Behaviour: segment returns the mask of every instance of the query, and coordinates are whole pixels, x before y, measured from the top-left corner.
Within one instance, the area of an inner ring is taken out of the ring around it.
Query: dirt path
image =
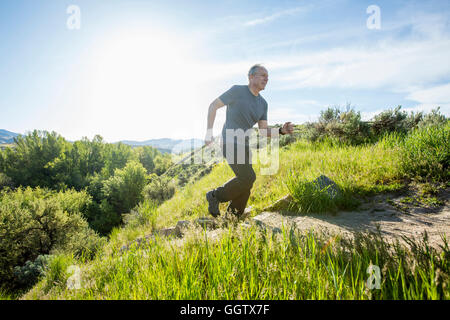
[[[398,239],[403,243],[402,236],[419,240],[423,238],[424,231],[428,234],[429,244],[437,248],[443,243],[442,234],[450,241],[450,187],[440,193],[439,198],[443,201],[443,205],[436,207],[427,207],[416,203],[416,207],[408,201],[401,201],[418,194],[415,190],[405,194],[396,196],[386,194],[373,197],[360,206],[357,211],[341,212],[334,214],[295,214],[271,210],[266,211],[252,218],[247,218],[242,224],[249,227],[253,223],[280,233],[283,226],[294,226],[297,230],[306,232],[312,229],[317,232],[324,232],[328,234],[341,234],[345,236],[351,236],[356,232],[377,232],[378,227],[383,237],[390,242]],[[157,235],[171,238],[174,242],[182,246],[186,229],[195,226],[201,230],[206,227],[208,239],[219,239],[221,234],[229,231],[221,225],[221,220],[207,216],[191,221],[180,221],[174,227],[157,230],[150,234],[122,246],[121,251],[127,250],[131,244],[136,242],[139,244]],[[245,211],[250,215],[251,211]]]
[[[401,240],[402,235],[412,238],[421,239],[424,232],[427,231],[429,238],[429,243],[434,246],[442,244],[441,234],[445,235],[448,240],[450,237],[450,210],[448,193],[445,194],[445,204],[437,208],[432,208],[409,206],[401,205],[400,201],[404,196],[398,197],[386,202],[386,196],[381,195],[373,198],[370,202],[363,204],[358,211],[344,212],[339,212],[335,215],[325,214],[311,214],[299,216],[292,216],[275,212],[264,212],[254,218],[270,226],[279,228],[283,225],[293,224],[300,230],[308,230],[313,229],[317,231],[324,231],[343,234],[350,235],[354,232],[376,231],[378,225],[382,235],[391,240],[397,239]]]

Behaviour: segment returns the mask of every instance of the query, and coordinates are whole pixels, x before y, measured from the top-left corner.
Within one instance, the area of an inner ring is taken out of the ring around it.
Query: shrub
[[[287,180],[287,185],[290,193],[293,199],[288,209],[304,213],[309,213],[313,212],[318,213],[337,210],[337,206],[331,197],[327,194],[327,188],[322,189],[313,183],[296,178],[292,173]]]
[[[69,252],[79,255],[93,256],[100,247],[102,242],[100,237],[90,230],[87,221],[75,209],[80,203],[66,198],[61,205],[61,198],[65,195],[39,188],[33,189],[29,188],[24,189],[20,188],[15,191],[1,192],[0,198],[0,282],[8,283],[13,287],[19,284],[14,281],[13,271],[15,266],[24,266],[27,260],[33,261],[40,255],[50,254],[54,252]],[[72,199],[75,194],[71,192],[64,196]],[[79,201],[82,197],[77,195]]]
[[[123,215],[123,220],[126,227],[135,228],[145,225],[150,225],[154,230],[156,226],[157,210],[158,204],[151,200],[147,199],[140,203],[139,203],[137,207],[131,211],[131,213]]]
[[[156,203],[161,203],[169,199],[174,195],[176,190],[175,183],[168,177],[160,177],[152,174],[151,182],[145,187],[144,192],[145,198],[151,200],[158,202]]]
[[[433,125],[439,126],[440,125],[444,125],[446,124],[448,120],[445,115],[442,115],[439,110],[440,110],[440,106],[439,108],[434,109],[429,113],[424,116],[418,124],[418,127],[423,127]]]
[[[47,269],[45,275],[45,280],[44,278],[45,285],[43,289],[46,294],[51,288],[55,286],[62,287],[66,287],[68,278],[70,277],[72,272],[71,267],[75,265],[75,261],[71,255],[63,254],[52,256],[52,258],[49,261]]]
[[[423,121],[424,117],[422,112],[416,113],[412,112],[408,115],[405,111],[400,111],[401,106],[399,106],[394,109],[390,109],[382,112],[373,118],[372,127],[373,134],[377,137],[381,136],[386,133],[391,132],[397,132],[403,134],[405,134],[417,127]]]
[[[134,160],[130,160],[123,169],[115,169],[114,176],[105,181],[102,190],[107,200],[112,206],[115,212],[120,215],[120,214],[127,213],[141,201],[143,200],[143,196],[142,192],[146,184],[147,175],[146,170],[142,165],[142,164]]]
[[[323,140],[327,138],[331,138],[343,143],[350,144],[357,144],[365,142],[369,137],[370,132],[369,125],[361,120],[361,115],[348,105],[346,111],[342,111],[337,107],[325,109],[327,110],[322,111],[318,122],[307,124],[307,131],[309,131],[306,135],[309,140],[314,141]]]
[[[32,286],[41,278],[45,275],[45,271],[48,266],[49,262],[52,257],[51,255],[39,255],[34,261],[28,260],[23,267],[18,266],[14,267],[14,275],[17,282],[20,286],[24,288],[28,288]]]
[[[11,188],[15,187],[14,186],[12,179],[5,174],[1,172],[0,173],[0,190],[1,190],[7,187]]]
[[[404,127],[404,122],[407,116],[406,112],[402,111],[400,113],[401,106],[398,106],[397,108],[384,111],[377,115],[373,117],[372,129],[377,136],[382,134],[385,132],[394,132],[392,131],[404,132],[406,131]]]

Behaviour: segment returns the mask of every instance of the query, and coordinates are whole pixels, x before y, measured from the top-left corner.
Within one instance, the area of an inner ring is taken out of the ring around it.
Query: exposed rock
[[[189,221],[185,220],[180,220],[179,222],[178,220],[176,227],[176,233],[178,237],[182,237],[185,230],[191,226],[193,224]]]
[[[337,184],[326,176],[325,175],[321,175],[316,179],[312,181],[316,186],[322,190],[323,189],[327,187],[328,187],[327,192],[329,196],[333,199],[337,196],[341,194],[341,191]]]
[[[182,229],[187,228],[191,225],[191,222],[187,220],[181,220],[177,222],[176,228]]]
[[[310,182],[318,188],[323,189],[328,187],[327,192],[332,199],[341,194],[341,190],[340,189],[335,182],[330,179],[323,174],[316,179]],[[275,212],[278,211],[285,211],[289,209],[289,206],[293,199],[291,195],[286,195],[269,206],[263,209],[263,211]]]
[[[217,228],[217,223],[215,219],[206,217],[203,217],[196,219],[194,222],[204,228],[210,228],[212,229]]]
[[[274,214],[270,212],[263,212],[263,213],[253,218],[252,221],[260,228],[272,231],[274,233],[280,233],[282,232],[281,228],[272,225],[270,222]],[[278,213],[276,216],[278,217]]]
[[[153,234],[153,235],[166,236],[164,237],[174,236],[178,236],[177,233],[177,229],[176,227],[172,227],[170,228],[166,228],[154,231]]]
[[[292,196],[291,195],[287,195],[282,198],[278,200],[271,205],[265,208],[264,207],[264,211],[283,211],[288,209],[289,205],[292,200]]]

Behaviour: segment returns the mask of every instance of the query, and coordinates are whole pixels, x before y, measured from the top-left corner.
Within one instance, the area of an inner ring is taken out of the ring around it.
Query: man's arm
[[[267,137],[271,137],[271,130],[268,130],[268,125],[267,120],[259,120],[258,122],[258,126],[261,131],[261,129],[265,129],[265,130]],[[293,132],[293,126],[291,122],[286,122],[281,129],[281,133],[284,134],[292,134]]]
[[[208,145],[212,143],[213,141],[213,127],[216,115],[217,110],[226,105],[218,98],[217,97],[210,105],[208,110],[207,123],[207,131],[205,139],[205,144]]]

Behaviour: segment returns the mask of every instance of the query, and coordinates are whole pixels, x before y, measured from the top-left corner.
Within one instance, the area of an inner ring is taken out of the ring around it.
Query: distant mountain
[[[192,145],[195,149],[203,145],[203,140],[197,139],[178,139],[162,138],[160,139],[153,139],[140,142],[138,141],[134,141],[124,140],[119,142],[135,147],[138,146],[151,146],[157,149],[161,152],[166,153],[177,153],[191,151]],[[14,138],[21,134],[11,132],[0,128],[0,144],[9,144],[14,143]]]
[[[192,147],[195,149],[200,147],[204,144],[203,140],[197,139],[176,139],[163,138],[159,139],[153,139],[140,142],[136,141],[123,140],[122,143],[133,146],[151,146],[165,153],[177,153],[190,151]]]
[[[0,129],[0,144],[7,144],[14,143],[14,137],[17,137],[19,134],[2,129]]]

